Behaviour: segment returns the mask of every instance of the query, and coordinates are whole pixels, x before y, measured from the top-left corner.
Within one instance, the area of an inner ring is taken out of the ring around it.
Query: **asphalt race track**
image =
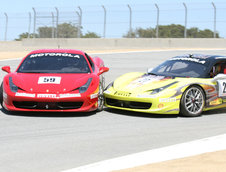
[[[159,115],[147,114],[107,109],[98,113],[7,113],[0,110],[0,171],[15,172],[13,171],[22,172],[41,172],[61,171],[96,162],[117,157],[148,150],[209,137],[226,133],[226,109],[205,112],[202,117],[192,118],[187,118],[176,115]],[[173,56],[188,53],[198,53],[226,55],[226,50],[187,51],[189,50],[169,51],[163,51],[141,52],[89,54],[92,56],[99,56],[104,59],[106,66],[110,67],[110,71],[106,75],[106,85],[122,74],[134,71],[141,71],[145,72],[149,67],[152,68],[166,59]],[[8,60],[0,61],[0,66],[10,65],[14,70],[21,60]],[[5,73],[2,71],[0,74],[1,81]]]

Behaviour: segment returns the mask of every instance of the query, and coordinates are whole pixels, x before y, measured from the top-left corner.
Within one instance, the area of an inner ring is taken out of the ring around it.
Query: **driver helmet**
[[[213,68],[213,72],[214,76],[215,76],[221,72],[221,64],[216,64]]]

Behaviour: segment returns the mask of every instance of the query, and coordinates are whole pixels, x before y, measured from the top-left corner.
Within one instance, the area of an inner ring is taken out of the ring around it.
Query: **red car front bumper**
[[[27,93],[23,92],[17,93],[13,93],[11,92],[7,94],[3,91],[3,104],[4,108],[10,111],[32,111],[53,112],[84,112],[93,111],[97,109],[98,95],[97,93],[90,94],[82,93],[84,94],[76,93],[57,94],[37,93]]]

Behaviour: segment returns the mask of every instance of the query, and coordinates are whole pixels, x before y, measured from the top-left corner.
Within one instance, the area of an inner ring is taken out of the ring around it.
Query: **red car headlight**
[[[84,86],[79,87],[79,93],[83,93],[86,92],[89,87],[90,84],[92,80],[92,78],[89,78],[87,82],[85,83],[87,84],[82,85]]]
[[[16,93],[18,91],[18,87],[13,83],[12,78],[13,77],[9,77],[9,83],[10,89],[11,91]]]

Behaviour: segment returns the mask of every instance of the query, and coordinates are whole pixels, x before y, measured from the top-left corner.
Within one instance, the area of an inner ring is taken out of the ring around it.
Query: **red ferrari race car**
[[[103,60],[98,57],[92,58],[85,53],[79,50],[49,49],[37,50],[30,53],[22,60],[15,72],[11,72],[9,66],[2,67],[2,70],[8,73],[3,80],[0,91],[0,100],[3,108],[9,111],[28,111],[69,112],[94,111],[96,110],[101,111],[103,108],[103,100],[104,78],[102,74],[110,69],[106,67],[105,68]]]

